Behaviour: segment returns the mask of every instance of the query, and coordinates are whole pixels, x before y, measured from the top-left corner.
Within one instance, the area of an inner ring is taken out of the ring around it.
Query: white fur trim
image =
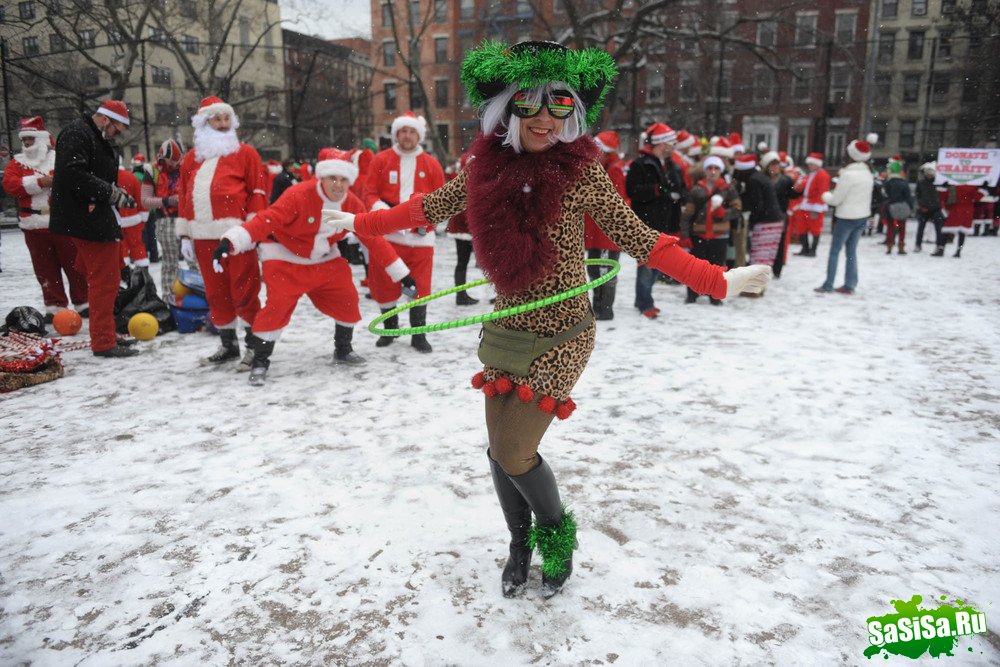
[[[680,150],[684,150],[689,148],[695,144],[694,136],[689,135],[687,139],[677,142],[674,149]]]
[[[359,172],[358,167],[351,163],[337,159],[332,160],[324,160],[317,162],[315,169],[315,177],[320,178],[327,176],[340,176],[348,179],[350,184],[354,184],[358,176]]]
[[[594,141],[597,146],[602,152],[609,153],[615,153],[616,151],[606,145],[598,138],[594,137]]]
[[[178,237],[190,237],[190,221],[183,218],[177,217],[173,220],[175,221],[174,228],[175,235]]]
[[[833,197],[833,193],[829,191],[821,193],[821,198],[825,204],[830,204]]]
[[[339,250],[336,244],[330,245],[327,241],[328,251],[319,257],[301,257],[279,243],[273,242],[264,242],[259,245],[259,253],[261,261],[280,261],[300,265],[311,265],[320,264],[340,258]],[[329,236],[317,237],[317,241],[321,240],[325,241]]]
[[[277,341],[279,340],[284,329],[284,327],[270,331],[258,331],[254,330],[253,333],[256,337],[266,341]]]
[[[391,135],[394,143],[396,143],[396,137],[398,130],[404,127],[409,127],[415,129],[418,134],[418,140],[421,144],[424,140],[426,135],[426,119],[422,116],[417,116],[415,119],[407,116],[399,116],[393,120],[391,127]]]
[[[712,146],[710,149],[710,155],[713,155],[731,159],[734,157],[735,151],[730,148],[726,148],[719,146]]]
[[[856,142],[853,141],[848,144],[846,151],[851,159],[858,162],[867,162],[871,157],[871,152],[863,152],[857,148]]]
[[[385,271],[394,282],[398,282],[411,272],[405,263],[401,258],[397,258],[395,261],[385,267]]]
[[[866,135],[866,141],[871,144],[875,146],[878,142],[879,136],[876,132],[871,132]]]
[[[235,113],[233,107],[227,103],[223,102],[214,103],[198,109],[196,114],[203,116],[207,119],[222,113],[227,113],[235,117]]]
[[[701,164],[703,169],[706,169],[710,166],[717,166],[720,170],[725,171],[725,164],[719,156],[715,155],[709,155]]]
[[[356,324],[361,321],[360,319],[354,322],[346,322],[334,319],[334,323],[339,326],[353,329]]]
[[[447,236],[451,238],[469,241],[472,241],[472,235],[468,233],[460,233],[448,232]]]
[[[387,203],[381,200],[377,200],[372,206],[371,209],[372,212],[380,210],[387,210],[391,208]]]
[[[140,259],[134,261],[133,264],[136,267],[147,267],[150,265],[150,261],[148,257]]]
[[[211,198],[211,191],[215,173],[219,162],[218,156],[205,160],[195,174],[192,190],[192,201],[194,212],[194,221],[207,222],[213,220],[213,212]]]
[[[314,238],[314,245],[309,258],[314,261],[319,261],[328,256],[332,245],[329,240],[330,237],[324,234],[317,234]]]
[[[228,239],[233,244],[234,252],[238,254],[252,250],[255,245],[249,233],[244,227],[238,225],[227,229],[222,238]]]
[[[219,240],[227,230],[234,226],[241,225],[244,221],[238,218],[221,218],[217,220],[205,221],[195,220],[189,221],[188,228],[188,236],[193,239],[204,240]]]
[[[823,161],[816,158],[811,157],[807,157],[804,161],[808,164],[812,164],[817,166],[821,166],[823,165]]]
[[[44,214],[40,215],[36,214],[32,214],[27,216],[22,216],[18,218],[19,228],[23,230],[28,230],[47,229],[49,226],[49,214]]]
[[[22,185],[25,191],[30,195],[40,194],[43,189],[39,184],[39,179],[41,178],[41,174],[36,174],[22,177]]]
[[[398,299],[388,302],[378,303],[379,308],[383,310],[391,309],[396,307],[398,303]]]
[[[812,203],[808,202],[804,202],[798,207],[802,210],[817,213],[824,213],[828,210],[828,206],[826,204]]]
[[[760,163],[761,167],[764,168],[769,165],[770,162],[778,161],[780,165],[780,158],[779,154],[775,151],[769,151],[762,156]]]
[[[104,115],[109,118],[122,123],[127,126],[129,126],[130,122],[129,118],[114,112],[109,109],[103,107],[99,107],[96,113]]]
[[[141,215],[137,213],[137,214],[126,216],[120,216],[118,221],[121,228],[127,228],[136,226],[142,223],[142,219]]]

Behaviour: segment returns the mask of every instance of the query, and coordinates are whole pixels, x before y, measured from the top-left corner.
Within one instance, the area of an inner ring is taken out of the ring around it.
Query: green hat
[[[887,166],[887,170],[892,173],[897,174],[901,174],[903,171],[903,164],[898,161],[890,161]]]
[[[572,50],[554,42],[538,41],[522,42],[512,47],[504,42],[487,40],[480,47],[469,52],[462,63],[460,75],[471,102],[478,107],[514,83],[523,88],[531,88],[558,81],[565,82],[576,92],[585,107],[587,124],[592,125],[597,121],[606,95],[618,74],[618,70],[613,58],[603,50],[595,48]]]
[[[378,153],[378,146],[376,142],[371,138],[365,137],[361,142],[360,147],[363,149],[368,149]]]

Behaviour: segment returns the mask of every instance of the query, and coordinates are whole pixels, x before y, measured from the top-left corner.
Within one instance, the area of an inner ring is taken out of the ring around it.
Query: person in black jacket
[[[799,183],[784,171],[781,158],[779,153],[772,151],[763,155],[760,163],[762,172],[769,178],[774,186],[779,209],[782,215],[783,224],[781,237],[778,250],[772,268],[772,273],[775,278],[779,278],[787,257],[789,224],[787,212],[791,200],[801,198],[805,180]]]
[[[298,182],[295,177],[292,171],[293,160],[287,158],[282,164],[282,171],[276,175],[272,184],[272,189],[269,202],[272,205],[281,195],[287,189]]]
[[[648,226],[663,233],[680,235],[680,209],[687,195],[682,174],[670,157],[676,140],[676,133],[664,123],[655,123],[648,128],[638,157],[631,163],[626,179],[626,192],[631,201],[632,210]],[[654,320],[660,311],[655,305],[652,295],[652,287],[660,276],[659,271],[640,264],[637,270],[635,307],[646,317]]]
[[[50,233],[71,236],[88,283],[91,348],[94,355],[102,357],[126,357],[139,353],[120,344],[115,329],[114,307],[119,285],[119,241],[122,237],[114,209],[121,207],[134,208],[137,203],[117,184],[118,160],[113,141],[124,132],[129,123],[127,107],[120,100],[110,100],[101,104],[96,113],[73,121],[61,131],[56,141],[56,157],[51,200]]]
[[[749,263],[754,264],[773,265],[778,252],[784,226],[784,215],[778,201],[774,186],[770,178],[757,169],[756,158],[751,154],[745,154],[737,158],[734,165],[733,177],[741,189],[740,193],[744,214],[748,216],[750,235],[750,244]]]
[[[936,246],[943,246],[942,239],[942,230],[944,222],[944,216],[938,191],[934,182],[936,177],[936,163],[927,163],[921,166],[921,175],[917,183],[917,210],[916,215],[918,223],[914,252],[920,253],[926,224],[930,220],[935,228]]]

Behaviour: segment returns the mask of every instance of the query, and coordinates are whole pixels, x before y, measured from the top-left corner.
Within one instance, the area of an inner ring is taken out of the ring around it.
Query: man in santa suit
[[[144,240],[144,212],[148,217],[148,212],[144,211],[140,202],[142,195],[140,182],[133,172],[119,168],[117,180],[118,185],[126,191],[133,200],[135,205],[130,207],[121,207],[117,208],[119,225],[122,230],[121,255],[122,259],[122,278],[126,283],[129,279],[130,273],[125,265],[125,258],[130,258],[134,270],[147,270],[150,262]]]
[[[390,208],[406,201],[415,193],[429,193],[444,185],[444,171],[436,159],[424,152],[420,144],[425,139],[426,121],[409,111],[392,121],[391,132],[394,142],[392,147],[378,153],[372,161],[364,189],[364,204],[369,211]],[[424,226],[392,233],[386,236],[395,251],[410,268],[417,290],[417,297],[430,295],[435,235],[432,227]],[[387,274],[385,266],[372,257],[370,265],[368,282],[372,297],[384,312],[393,309],[401,294],[400,284]],[[426,305],[410,309],[410,324],[415,327],[426,325]],[[411,345],[420,352],[429,353],[432,349],[425,336],[421,334],[412,336]],[[375,346],[384,347],[394,342],[395,338],[384,336],[378,339]],[[398,328],[398,317],[394,316],[385,322],[387,328]]]
[[[631,204],[626,192],[626,178],[618,152],[620,145],[620,138],[617,132],[608,130],[595,135],[595,142],[602,152],[601,161],[611,181],[624,201]],[[588,214],[585,218],[585,227],[584,242],[589,259],[606,258],[618,261],[620,254],[620,248],[608,238]],[[593,297],[593,308],[596,320],[613,320],[613,308],[616,292],[617,277],[594,289]],[[607,271],[605,267],[587,266],[589,279],[594,280]]]
[[[344,364],[364,364],[364,359],[352,351],[353,326],[361,320],[358,294],[348,262],[340,256],[337,243],[348,233],[323,223],[324,211],[366,212],[363,203],[348,190],[359,172],[347,152],[328,148],[321,150],[315,172],[317,178],[291,187],[273,204],[250,220],[225,232],[215,251],[216,269],[229,270],[227,265],[242,254],[250,254],[258,242],[268,300],[255,319],[247,343],[254,351],[249,382],[256,387],[264,383],[274,345],[289,322],[297,304],[303,295],[307,296],[320,311],[335,321],[334,362]],[[409,275],[409,270],[383,238],[361,236],[373,255],[396,281]]]
[[[54,314],[69,305],[62,276],[65,272],[72,302],[76,311],[87,317],[87,289],[86,278],[76,267],[76,250],[70,237],[51,234],[48,228],[51,190],[56,151],[52,148],[50,134],[46,131],[42,117],[36,116],[20,120],[19,136],[23,149],[7,165],[3,179],[4,190],[17,201],[19,221],[31,259],[34,272],[41,289],[46,312],[45,320],[50,323]]]
[[[829,206],[822,200],[822,194],[830,190],[831,179],[829,174],[823,167],[823,155],[819,153],[810,153],[806,159],[807,171],[806,180],[801,201],[796,212],[796,228],[794,233],[799,233],[802,249],[797,255],[815,257],[823,224],[825,214]]]
[[[180,164],[185,153],[179,143],[171,138],[163,142],[157,152],[157,164],[159,172],[154,191],[147,196],[147,189],[143,183],[143,202],[146,207],[159,213],[156,225],[156,235],[161,251],[161,285],[163,298],[169,303],[174,303],[174,283],[177,277],[180,255],[175,223],[178,211],[180,180]]]
[[[212,264],[212,255],[223,233],[232,226],[242,224],[267,206],[266,187],[262,162],[256,150],[240,142],[236,133],[240,122],[232,107],[216,96],[203,99],[196,114],[192,117],[194,148],[187,153],[180,167],[180,197],[176,233],[181,239],[181,254],[189,262],[197,262],[204,280],[211,321],[220,332],[221,347],[202,362],[210,366],[240,358],[237,336],[237,318],[245,322],[247,335],[260,307],[260,267],[255,253],[244,253],[231,258],[225,273],[215,273]],[[249,370],[253,351],[249,349],[240,364],[240,370]]]

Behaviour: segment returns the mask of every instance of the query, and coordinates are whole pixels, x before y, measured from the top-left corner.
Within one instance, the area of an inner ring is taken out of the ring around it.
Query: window
[[[449,91],[449,79],[437,79],[435,82],[435,106],[440,109],[448,107]]]
[[[882,18],[893,18],[897,17],[898,9],[898,0],[883,0],[882,11]]]
[[[49,48],[50,52],[61,52],[66,48],[66,44],[62,36],[56,33],[49,34]]]
[[[835,39],[837,44],[843,46],[848,46],[853,44],[855,37],[855,31],[857,14],[851,12],[849,13],[840,13],[836,14],[835,23]]]
[[[86,67],[79,70],[80,82],[83,86],[96,87],[100,85],[99,70],[95,67]]]
[[[925,140],[925,144],[931,149],[942,146],[944,142],[946,126],[946,121],[942,119],[931,119],[928,123],[927,132]]]
[[[172,103],[158,103],[154,105],[154,112],[155,122],[159,124],[174,124],[177,119],[177,115],[175,105]]]
[[[775,46],[776,36],[776,23],[773,21],[764,21],[757,24],[757,44],[762,47],[771,48]]]
[[[501,0],[486,0],[486,14],[491,17],[498,16],[501,12],[502,4]]]
[[[965,103],[973,103],[978,101],[978,92],[979,86],[977,80],[971,77],[966,77],[963,82],[961,101]]]
[[[971,52],[982,48],[983,36],[983,31],[981,27],[977,26],[968,26],[968,50]]]
[[[938,104],[946,103],[948,100],[950,85],[950,75],[946,73],[937,72],[932,74],[932,102]]]
[[[189,35],[182,35],[180,42],[181,42],[184,52],[192,54],[199,54],[199,43],[196,37]]]
[[[397,83],[385,83],[383,87],[384,89],[384,101],[385,111],[395,111],[397,108]]]
[[[899,139],[899,146],[903,148],[913,148],[915,141],[915,136],[916,122],[911,120],[900,122]]]
[[[96,31],[92,29],[87,29],[78,31],[79,44],[81,48],[96,48]]]
[[[919,17],[926,16],[927,12],[927,0],[912,0],[911,5],[911,15],[915,17]]]
[[[697,82],[693,64],[686,64],[683,66],[679,67],[678,88],[678,100],[683,102],[688,101],[694,101],[697,97]]]
[[[806,154],[806,147],[808,139],[808,128],[796,127],[798,128],[790,128],[789,147],[790,145],[789,153],[796,162],[801,162]]]
[[[26,1],[24,2],[20,2],[18,6],[19,10],[19,15],[21,20],[33,20],[36,16],[36,12],[35,3],[32,1]]]
[[[151,77],[153,85],[170,86],[172,82],[172,72],[170,68],[153,65],[151,67]]]
[[[517,0],[515,10],[517,15],[522,17],[527,16],[532,16],[533,10],[530,0]]]
[[[435,63],[440,64],[448,62],[448,37],[435,37],[434,41]]]
[[[877,134],[879,138],[877,142],[884,144],[888,131],[888,121],[884,120],[873,120],[871,124],[871,131]]]
[[[831,66],[830,89],[830,102],[844,102],[849,101],[850,97],[851,75],[851,66],[845,63],[836,63]]]
[[[877,73],[874,80],[873,102],[875,106],[883,108],[888,108],[891,103],[892,99],[891,95],[892,91],[893,73]]]
[[[107,35],[107,41],[108,45],[115,46],[120,46],[124,44],[124,38],[122,34],[118,31],[114,30],[108,30]]]
[[[732,62],[723,64],[721,82],[719,79],[717,69],[712,73],[713,81],[713,92],[710,99],[715,99],[716,94],[722,102],[730,100],[730,96],[732,75]]]
[[[911,31],[909,35],[907,55],[908,59],[913,60],[921,60],[923,57],[925,32],[921,31]]]
[[[827,156],[839,156],[844,155],[846,142],[846,134],[841,131],[831,131],[827,134],[825,151]]]
[[[179,13],[183,16],[189,18],[197,19],[197,4],[195,0],[179,0],[178,5]]]
[[[468,52],[474,48],[474,36],[470,34],[459,36],[459,46],[460,50],[459,59],[459,63],[463,59]]]
[[[391,5],[387,2],[381,5],[381,22],[383,27],[391,27],[393,24],[393,10]]]
[[[436,127],[441,149],[446,152],[449,150],[449,126],[446,124],[437,124]]]
[[[942,59],[946,60],[950,60],[952,56],[952,48],[953,44],[952,37],[952,33],[943,31],[940,35],[937,46],[937,56]]]
[[[792,97],[794,101],[803,102],[808,102],[812,100],[813,94],[813,84],[815,77],[815,66],[797,66],[795,72],[792,84]]]
[[[249,19],[245,17],[241,17],[239,20],[239,36],[240,44],[245,51],[250,47],[251,41],[250,33],[251,29],[251,23]]]
[[[396,52],[396,45],[394,40],[387,40],[382,42],[383,60],[383,67],[395,67],[396,62],[395,58]]]
[[[460,0],[460,19],[465,20],[469,20],[474,18],[474,9],[475,7],[474,0]]]
[[[921,79],[921,75],[917,74],[908,74],[904,76],[903,85],[903,94],[902,101],[905,103],[914,103],[919,101],[919,91]]]
[[[816,42],[816,38],[817,14],[797,14],[796,17],[794,42],[794,46],[799,47],[808,47],[815,46]]]
[[[154,42],[163,43],[167,42],[167,35],[166,31],[161,29],[151,28],[150,31],[150,40]]]
[[[447,0],[434,0],[434,23],[444,23],[447,19]]]
[[[954,13],[957,4],[956,0],[942,0],[941,5],[941,11],[942,15],[946,15]]]
[[[424,108],[425,101],[422,94],[419,81],[409,81],[409,88],[410,108],[415,110]]]
[[[648,104],[655,105],[663,104],[664,100],[664,80],[662,75],[658,72],[654,71],[649,74],[647,80],[647,90],[646,101]]]
[[[24,55],[36,55],[40,53],[40,49],[37,37],[35,36],[30,36],[22,38],[22,51]]]
[[[410,28],[415,28],[421,24],[420,5],[419,0],[410,0],[409,7]]]
[[[754,102],[758,104],[767,104],[773,102],[774,92],[774,79],[773,72],[769,69],[765,67],[758,67],[754,69],[753,78],[753,89],[752,93]]]
[[[884,32],[879,34],[878,54],[878,59],[880,63],[891,63],[894,58],[894,52],[896,37],[895,33],[889,32]]]

